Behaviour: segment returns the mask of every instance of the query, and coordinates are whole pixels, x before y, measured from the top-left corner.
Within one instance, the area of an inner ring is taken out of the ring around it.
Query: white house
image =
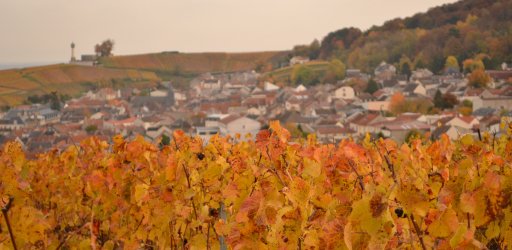
[[[349,86],[342,86],[334,91],[333,96],[333,98],[338,99],[353,100],[355,97],[355,92],[353,88]]]
[[[425,87],[420,83],[409,83],[404,87],[403,92],[406,96],[417,95],[425,96],[427,95],[427,91]]]
[[[307,88],[302,84],[301,84],[295,88],[294,91],[297,92],[302,92],[307,90]]]
[[[290,59],[290,65],[292,66],[298,64],[304,64],[309,62],[310,60],[309,58],[305,57],[297,56],[295,56]]]
[[[205,127],[219,127],[219,121],[226,117],[230,116],[229,115],[223,114],[211,114],[207,116],[205,122]]]
[[[206,79],[202,81],[201,81],[200,85],[202,89],[220,89],[221,87],[221,81],[218,79]]]
[[[255,120],[246,117],[235,115],[230,115],[224,118],[219,121],[219,127],[221,135],[225,136],[229,135],[234,138],[239,133],[241,140],[244,140],[246,135],[251,134],[253,138],[259,131],[261,127],[261,123]]]
[[[269,82],[265,82],[264,85],[264,90],[267,91],[273,91],[281,89],[276,85]]]
[[[478,125],[479,125],[479,122],[475,117],[471,116],[456,116],[452,118],[448,118],[447,121],[443,124],[449,126],[453,126],[469,130],[473,128]]]
[[[163,90],[155,90],[150,92],[150,96],[157,97],[166,97],[168,92],[169,91]]]
[[[217,127],[196,127],[195,130],[195,135],[199,136],[203,141],[204,144],[206,144],[214,135],[219,134],[219,128]]]

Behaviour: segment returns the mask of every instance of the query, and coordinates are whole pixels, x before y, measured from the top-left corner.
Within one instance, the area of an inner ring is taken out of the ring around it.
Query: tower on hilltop
[[[75,45],[73,41],[71,44],[71,58],[70,62],[76,62],[76,59],[74,51],[75,47]]]

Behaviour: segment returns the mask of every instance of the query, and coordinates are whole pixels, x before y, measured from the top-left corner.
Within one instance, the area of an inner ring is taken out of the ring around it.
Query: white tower
[[[76,60],[74,52],[75,46],[74,42],[72,42],[71,45],[71,58],[70,62],[76,62]]]

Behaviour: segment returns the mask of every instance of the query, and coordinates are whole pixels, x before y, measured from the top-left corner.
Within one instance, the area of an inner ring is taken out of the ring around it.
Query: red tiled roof
[[[367,114],[362,114],[353,119],[350,123],[351,123],[359,125],[367,125],[369,124],[379,116],[379,114],[371,113]]]
[[[219,122],[227,125],[227,124],[240,118],[241,118],[240,116],[236,115],[230,115],[220,120]]]
[[[317,133],[320,134],[350,134],[355,133],[354,131],[348,128],[346,128],[338,126],[320,126],[316,128]]]
[[[430,125],[427,124],[422,122],[416,121],[412,121],[410,122],[393,122],[387,123],[387,124],[383,126],[388,130],[394,131],[407,130],[415,129],[420,130],[430,130]]]

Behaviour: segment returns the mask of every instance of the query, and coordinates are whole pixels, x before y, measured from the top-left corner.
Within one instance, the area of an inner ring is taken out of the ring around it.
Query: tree
[[[412,73],[412,63],[411,61],[407,56],[403,55],[400,60],[399,65],[399,69],[401,74],[406,75],[407,75],[408,79],[411,75]]]
[[[484,64],[481,60],[466,59],[463,63],[463,69],[464,73],[471,73],[475,70],[478,69],[485,70],[485,68]]]
[[[96,125],[88,125],[85,129],[85,130],[88,134],[92,134],[96,132],[98,128]]]
[[[453,56],[448,56],[445,63],[445,72],[448,73],[458,73],[460,70],[459,64],[457,58]]]
[[[345,76],[346,67],[341,61],[337,59],[332,59],[328,67],[328,69],[324,78],[324,82],[329,82],[334,83],[339,80],[342,80]]]
[[[170,137],[165,134],[162,134],[162,135],[159,145],[160,149],[161,149],[166,146],[170,145],[171,139]]]
[[[483,70],[481,69],[476,69],[469,75],[468,80],[468,84],[470,87],[481,88],[485,88],[491,80],[490,76]]]
[[[320,42],[316,39],[310,44],[309,49],[309,58],[312,60],[317,59],[319,57],[320,51]]]
[[[107,57],[112,55],[112,51],[114,46],[114,41],[110,39],[107,39],[100,44],[96,44],[95,47],[95,52],[98,56],[103,57]]]
[[[459,103],[459,102],[456,96],[450,93],[445,93],[443,96],[443,100],[444,108],[447,109],[451,109],[456,105]]]
[[[402,113],[404,113],[403,112],[405,108],[405,98],[402,93],[398,92],[397,92],[391,97],[389,105],[389,109],[392,113],[396,115]]]
[[[292,71],[291,78],[291,82],[296,85],[299,84],[310,85],[318,81],[318,74],[310,68],[304,65],[295,65]]]
[[[459,102],[456,96],[450,93],[441,94],[441,93],[438,89],[434,97],[434,107],[441,109],[441,110],[446,109],[451,109],[456,105],[459,103]]]
[[[372,94],[379,90],[379,86],[375,80],[374,79],[370,79],[368,83],[367,88],[366,87],[365,92]]]
[[[426,67],[426,65],[423,58],[423,55],[420,51],[420,54],[415,57],[414,62],[414,68],[417,69],[421,69]]]
[[[444,103],[443,96],[440,90],[438,89],[435,94],[434,98],[433,102],[434,100],[434,105],[436,108],[443,109],[444,105]]]

